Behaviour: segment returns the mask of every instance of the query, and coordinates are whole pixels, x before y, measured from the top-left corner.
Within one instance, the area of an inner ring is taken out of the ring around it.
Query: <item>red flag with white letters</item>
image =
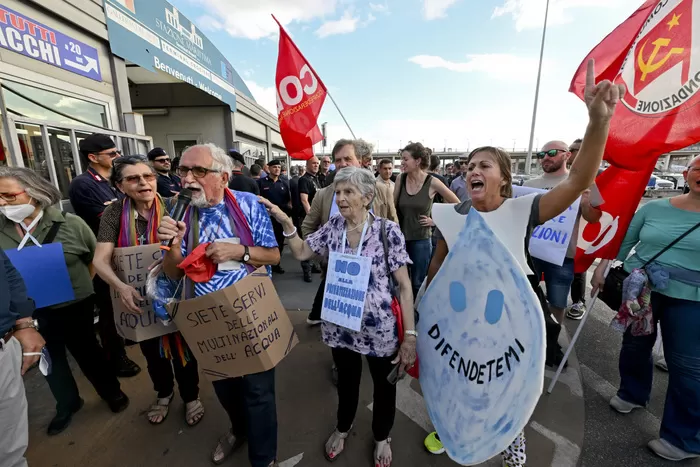
[[[605,202],[601,207],[603,215],[597,224],[587,224],[582,220],[576,260],[576,272],[586,271],[596,257],[611,259],[616,256],[629,224],[648,183],[658,157],[668,152],[686,147],[700,140],[700,86],[700,48],[693,46],[692,39],[700,37],[700,23],[694,20],[694,15],[700,14],[700,0],[647,0],[642,6],[592,50],[579,67],[571,83],[570,91],[584,99],[586,64],[591,57],[596,61],[596,82],[606,79],[627,85],[627,92],[617,107],[612,121],[604,159],[611,164],[595,181]]]
[[[296,46],[277,19],[273,16],[280,29],[279,52],[276,73],[276,89],[278,117],[281,135],[286,149],[292,159],[307,160],[313,157],[313,144],[321,141],[323,137],[318,125],[318,118],[327,94],[327,89],[314,70]]]

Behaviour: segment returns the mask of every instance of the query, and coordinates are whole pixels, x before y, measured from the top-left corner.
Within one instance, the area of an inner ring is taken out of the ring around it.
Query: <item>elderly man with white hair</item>
[[[279,263],[280,256],[269,215],[253,194],[227,189],[232,168],[231,158],[222,149],[212,144],[203,144],[189,147],[182,155],[178,169],[183,188],[192,190],[192,201],[183,221],[177,222],[169,217],[163,217],[158,232],[160,242],[172,240],[181,248],[173,248],[164,255],[163,270],[170,279],[180,280],[184,273],[178,266],[197,245],[206,242],[210,243],[206,250],[207,257],[217,264],[233,261],[240,262],[238,268],[217,271],[209,281],[193,284],[194,296],[201,296],[231,286],[262,265],[270,266]],[[220,464],[247,440],[249,460],[252,467],[268,467],[276,465],[277,445],[277,424],[275,386],[275,368],[265,372],[216,381],[214,387],[219,400],[228,414],[231,422],[231,430],[221,437],[212,454],[212,462]],[[217,241],[230,238],[239,238],[239,244]]]

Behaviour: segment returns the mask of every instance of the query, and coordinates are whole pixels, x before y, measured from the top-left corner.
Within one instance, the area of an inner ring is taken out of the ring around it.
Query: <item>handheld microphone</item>
[[[178,195],[176,204],[172,212],[171,217],[177,222],[181,221],[184,217],[185,212],[192,199],[192,194],[191,190],[187,188],[183,188]],[[167,245],[164,241],[160,248],[162,250],[168,251],[171,249],[174,239],[170,239],[167,243]]]

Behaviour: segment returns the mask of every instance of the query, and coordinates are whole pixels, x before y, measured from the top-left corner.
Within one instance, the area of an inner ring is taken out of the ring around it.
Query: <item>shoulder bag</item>
[[[386,219],[382,218],[381,221],[381,236],[383,247],[384,260],[388,278],[390,292],[392,297],[391,306],[392,312],[396,319],[399,344],[400,346],[404,339],[404,333],[402,311],[399,299],[399,293],[398,284],[396,284],[389,266],[388,257],[388,244],[386,228]],[[409,375],[417,379],[419,376],[419,368],[418,359],[416,359],[414,366],[407,371]]]
[[[623,265],[619,265],[610,269],[605,279],[604,285],[598,296],[604,303],[614,310],[619,310],[622,303],[622,291],[623,281],[630,275],[624,270]],[[692,227],[673,241],[644,264],[641,269],[644,269],[658,258],[664,253],[670,249],[684,238],[695,230],[700,226],[700,222]]]

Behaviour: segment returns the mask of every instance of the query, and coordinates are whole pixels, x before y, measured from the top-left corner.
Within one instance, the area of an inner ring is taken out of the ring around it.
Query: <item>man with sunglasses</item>
[[[108,205],[119,199],[119,194],[109,182],[113,160],[121,155],[111,137],[105,134],[94,133],[80,141],[79,146],[83,166],[87,167],[86,171],[72,180],[69,189],[69,197],[74,212],[86,222],[97,236],[103,212]],[[98,328],[102,345],[117,377],[133,377],[141,371],[140,367],[126,356],[124,340],[118,334],[115,326],[109,286],[96,275],[93,281],[96,299],[96,304],[99,309],[99,324]]]
[[[164,198],[169,198],[174,196],[180,192],[181,188],[181,179],[176,175],[171,173],[171,161],[170,157],[163,148],[157,147],[148,152],[147,156],[158,176],[157,185],[157,192]]]
[[[544,276],[548,303],[552,314],[560,326],[563,321],[574,276],[574,260],[576,252],[576,241],[570,240],[564,263],[560,266],[533,257],[533,261],[538,277]],[[567,179],[569,174],[567,163],[572,156],[568,146],[562,141],[552,141],[547,143],[537,155],[544,173],[539,177],[525,181],[524,186],[548,190],[553,188],[561,182]],[[579,210],[571,236],[572,239],[578,239],[580,218],[583,217],[587,221],[593,223],[597,222],[601,215],[601,211],[591,205],[589,191],[582,196]],[[553,340],[548,347],[547,364],[551,366],[558,366],[563,356],[562,350],[558,345],[554,346],[554,336],[547,336]],[[577,305],[576,310],[569,310],[569,318],[580,320],[585,312],[585,306]]]

